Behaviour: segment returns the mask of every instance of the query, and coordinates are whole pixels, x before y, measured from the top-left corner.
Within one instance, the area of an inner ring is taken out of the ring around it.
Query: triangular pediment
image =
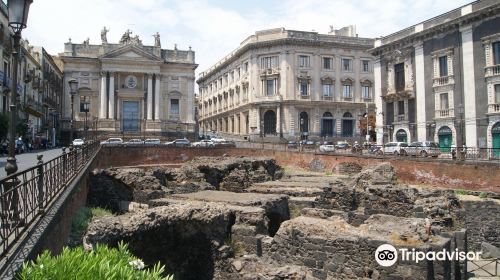
[[[101,56],[101,59],[109,59],[118,60],[122,59],[127,60],[152,61],[157,62],[161,62],[162,60],[161,58],[154,55],[143,50],[139,47],[134,45],[126,45],[116,49],[108,52]]]

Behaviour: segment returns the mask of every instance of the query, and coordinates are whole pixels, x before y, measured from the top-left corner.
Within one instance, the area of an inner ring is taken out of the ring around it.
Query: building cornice
[[[500,2],[499,2],[489,6],[449,20],[442,20],[443,22],[429,27],[422,30],[418,30],[418,27],[423,25],[433,20],[438,20],[440,16],[427,21],[407,28],[390,35],[377,39],[375,43],[376,47],[369,50],[369,52],[376,56],[392,50],[416,44],[436,35],[452,31],[456,31],[470,26],[470,25],[483,19],[498,15],[500,12]],[[401,35],[405,33],[410,33],[407,35]],[[450,12],[456,12],[458,9]]]
[[[330,47],[342,49],[343,48],[348,48],[352,50],[368,51],[373,45],[374,39],[364,38],[353,38],[347,37],[337,40],[328,41],[317,39],[318,40],[303,38],[286,37],[284,38],[246,43],[218,62],[208,70],[202,73],[203,75],[197,81],[198,84],[203,82],[216,73],[228,66],[232,63],[237,60],[247,52],[251,50],[276,46],[303,46],[310,47],[308,46],[321,47]],[[356,40],[364,43],[355,43]],[[320,35],[323,36],[330,36],[328,35]]]

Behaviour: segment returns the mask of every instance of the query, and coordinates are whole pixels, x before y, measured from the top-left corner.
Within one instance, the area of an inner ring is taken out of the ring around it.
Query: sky
[[[31,4],[27,27],[22,34],[32,45],[43,46],[52,56],[63,52],[64,44],[70,37],[73,43],[81,43],[89,37],[91,44],[101,44],[100,33],[104,25],[110,30],[107,35],[108,42],[117,43],[125,31],[130,28],[134,36],[138,34],[144,45],[154,45],[153,33],[160,32],[162,48],[173,49],[175,43],[179,48],[187,50],[191,45],[196,54],[196,61],[199,65],[196,75],[206,70],[238,46],[246,38],[259,30],[282,27],[293,30],[314,31],[326,34],[332,24],[336,30],[347,25],[356,25],[359,37],[376,37],[385,36],[468,3],[471,0],[276,0],[106,0],[36,0]]]

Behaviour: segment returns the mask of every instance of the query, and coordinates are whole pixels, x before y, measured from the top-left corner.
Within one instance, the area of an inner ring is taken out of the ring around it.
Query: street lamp
[[[90,103],[87,102],[83,103],[83,107],[85,114],[84,131],[84,137],[86,141],[87,139],[87,133],[88,129],[87,118],[89,110],[89,104]]]
[[[12,29],[14,33],[13,35],[14,45],[12,53],[13,59],[13,71],[12,88],[10,106],[11,124],[10,122],[9,148],[7,161],[5,168],[7,175],[14,174],[18,169],[15,156],[15,145],[17,110],[16,104],[17,94],[18,65],[21,34],[22,29],[26,28],[27,24],[27,19],[29,10],[32,0],[8,0],[9,21],[9,25]]]
[[[68,82],[70,90],[71,100],[71,120],[70,124],[71,128],[70,133],[70,142],[71,144],[73,140],[74,126],[74,96],[76,95],[78,88],[78,81],[75,79],[70,79]]]

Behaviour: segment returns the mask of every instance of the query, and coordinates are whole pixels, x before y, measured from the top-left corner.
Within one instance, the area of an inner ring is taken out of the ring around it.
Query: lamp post
[[[9,132],[10,132],[9,139],[9,146],[7,162],[5,166],[5,170],[8,175],[15,173],[18,169],[15,156],[15,144],[17,113],[17,109],[16,105],[17,101],[17,86],[19,53],[21,34],[22,29],[26,28],[28,13],[32,0],[9,0],[8,4],[9,16],[9,25],[12,29],[14,33],[13,35],[14,45],[12,53],[13,59],[13,70],[12,89],[10,103],[10,110],[11,120]]]
[[[84,129],[84,135],[85,141],[87,140],[88,124],[88,118],[87,120],[89,109],[89,104],[90,103],[86,102],[82,104],[84,108],[83,108],[85,112],[85,116]]]
[[[73,140],[74,128],[74,96],[76,95],[78,87],[78,81],[75,79],[70,79],[68,82],[70,90],[71,100],[71,116],[70,129],[71,127],[70,134],[70,142],[71,144]]]

